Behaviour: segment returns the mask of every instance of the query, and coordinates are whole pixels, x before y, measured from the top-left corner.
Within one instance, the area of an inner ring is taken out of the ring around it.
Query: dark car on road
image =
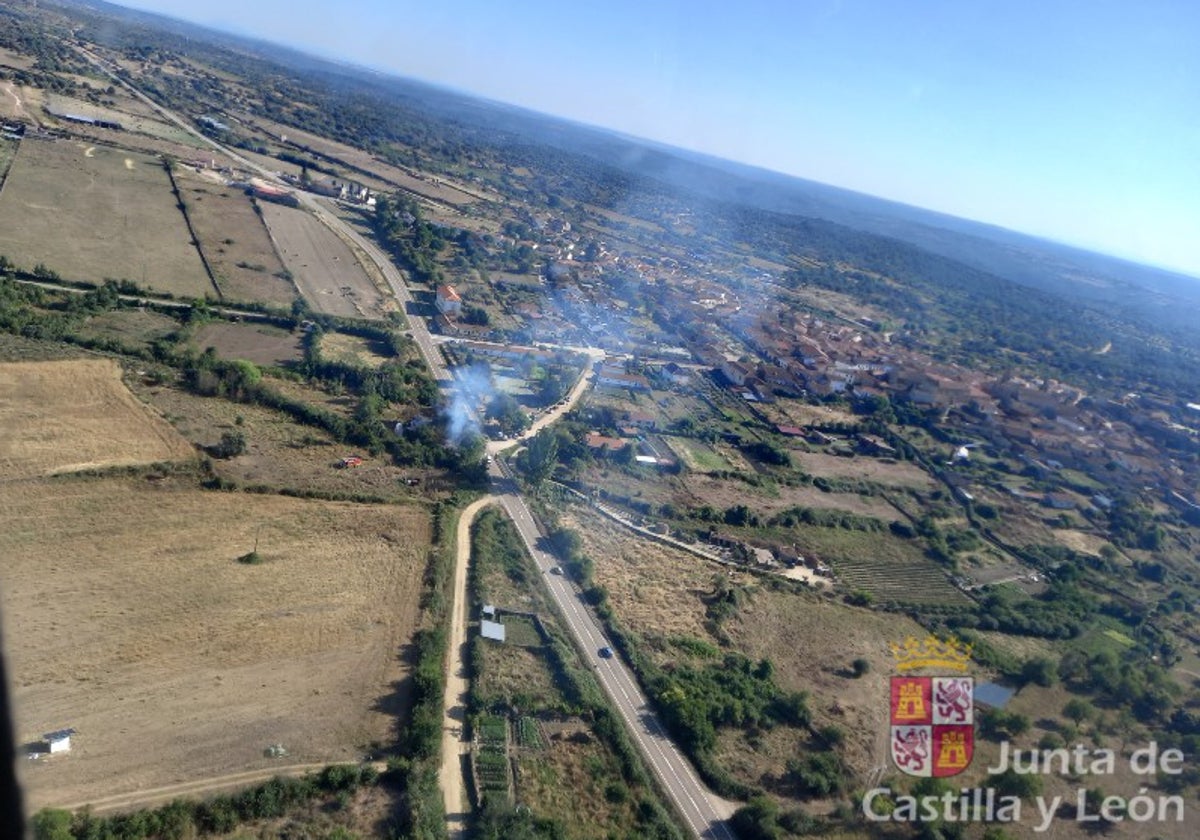
[[[613,649],[609,646],[604,646],[599,649],[598,653],[601,658],[607,659],[612,658],[614,654]]]

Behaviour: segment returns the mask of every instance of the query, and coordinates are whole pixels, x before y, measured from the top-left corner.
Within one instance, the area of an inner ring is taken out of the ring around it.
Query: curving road
[[[498,462],[488,466],[494,493],[516,526],[533,559],[546,578],[548,588],[586,660],[595,668],[600,684],[618,710],[633,739],[692,834],[712,840],[736,840],[727,822],[736,805],[717,797],[701,782],[690,763],[671,741],[648,699],[642,692],[629,668],[618,658],[602,659],[597,652],[609,644],[595,615],[584,605],[580,591],[563,576],[548,573],[558,562],[538,547],[540,532],[515,483],[504,475]],[[398,300],[407,310],[412,298],[399,272],[382,251],[307,193],[297,192],[298,199],[340,237],[352,243],[377,265]],[[276,182],[275,175],[203,135],[188,123],[109,71],[105,63],[86,49],[76,48],[91,62],[163,116],[246,169]],[[421,317],[409,316],[410,333],[440,386],[447,387],[453,381],[438,347]],[[568,406],[581,396],[589,378],[585,374],[573,390]]]

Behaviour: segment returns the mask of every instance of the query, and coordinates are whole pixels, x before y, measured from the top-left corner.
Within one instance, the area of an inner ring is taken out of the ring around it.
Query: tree
[[[1069,719],[1077,726],[1086,720],[1090,719],[1094,713],[1094,709],[1089,702],[1081,698],[1071,698],[1064,706],[1062,711],[1063,715]]]
[[[526,455],[527,474],[531,483],[536,486],[540,484],[551,476],[557,464],[558,446],[558,437],[555,431],[547,427],[538,432],[529,443]]]
[[[1020,679],[1023,684],[1032,683],[1042,687],[1049,687],[1054,684],[1057,673],[1056,665],[1049,659],[1045,657],[1035,657],[1025,662],[1021,668]]]
[[[70,812],[60,809],[43,809],[33,816],[31,823],[34,840],[72,840],[73,836],[71,829],[72,818]]]

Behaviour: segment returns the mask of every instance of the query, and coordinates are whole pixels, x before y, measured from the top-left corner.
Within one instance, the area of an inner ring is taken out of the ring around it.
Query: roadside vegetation
[[[494,507],[481,512],[472,529],[471,614],[478,617],[484,604],[495,605],[508,636],[503,645],[482,638],[474,621],[469,629],[469,721],[476,740],[473,764],[482,800],[471,833],[478,838],[533,837],[600,838],[614,836],[673,838],[682,837],[616,714],[561,627],[539,575],[511,523]]]

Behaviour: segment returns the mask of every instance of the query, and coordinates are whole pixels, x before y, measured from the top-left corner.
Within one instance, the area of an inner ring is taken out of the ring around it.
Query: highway
[[[488,465],[493,491],[516,526],[526,546],[548,584],[548,588],[588,664],[594,667],[600,684],[621,715],[632,738],[693,835],[712,840],[736,840],[726,821],[736,806],[712,794],[697,776],[693,767],[673,743],[629,668],[617,656],[602,659],[597,652],[610,644],[594,614],[583,604],[581,591],[563,576],[549,573],[558,561],[538,547],[540,533],[532,514],[513,481],[504,475],[499,461]],[[340,237],[350,242],[375,263],[407,313],[412,298],[402,276],[384,253],[311,195],[296,190],[297,197]],[[185,121],[110,72],[103,61],[86,50],[77,48],[93,63],[173,123],[186,130],[243,167],[275,182],[275,175],[203,135]],[[447,388],[454,381],[422,318],[408,313],[410,333],[440,387]],[[578,399],[584,385],[577,385],[571,400]]]
[[[532,514],[513,481],[504,476],[498,462],[489,467],[495,496],[516,526],[587,663],[592,666],[601,685],[623,719],[630,735],[693,834],[698,837],[714,840],[735,840],[727,820],[737,806],[712,794],[699,778],[691,764],[673,743],[629,668],[618,657],[604,658],[599,655],[600,648],[612,646],[595,614],[584,602],[582,592],[566,576],[549,571],[559,563],[556,558],[539,548],[540,531]]]

